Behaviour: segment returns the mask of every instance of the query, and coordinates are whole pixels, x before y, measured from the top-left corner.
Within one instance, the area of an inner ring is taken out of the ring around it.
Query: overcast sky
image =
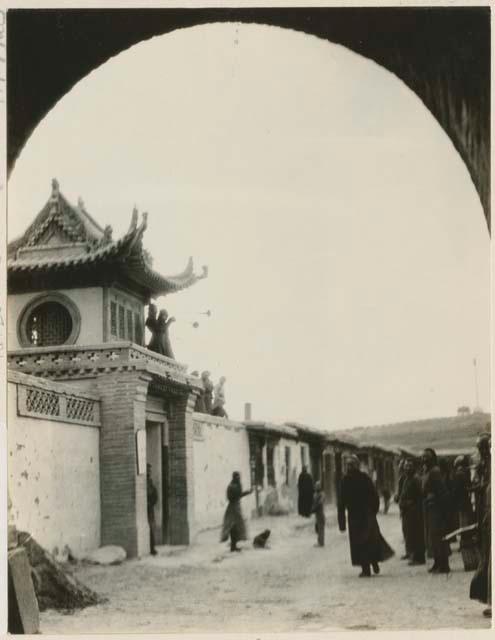
[[[154,267],[166,275],[181,271],[192,254],[198,271],[207,263],[211,275],[190,289],[157,302],[178,318],[171,335],[176,357],[192,370],[210,369],[213,379],[226,375],[227,410],[233,418],[243,418],[243,403],[251,401],[255,419],[293,420],[331,429],[454,414],[459,405],[475,403],[473,358],[477,358],[480,405],[489,409],[489,237],[480,202],[467,170],[445,133],[420,101],[399,79],[369,60],[312,36],[268,26],[221,24],[183,29],[135,46],[94,71],[61,100],[35,131],[17,162],[9,184],[9,239],[21,233],[49,198],[51,177],[58,177],[63,194],[74,204],[81,195],[88,210],[102,225],[111,224],[116,238],[126,231],[134,204],[149,214],[145,245],[154,256]],[[211,317],[194,315],[211,309]]]

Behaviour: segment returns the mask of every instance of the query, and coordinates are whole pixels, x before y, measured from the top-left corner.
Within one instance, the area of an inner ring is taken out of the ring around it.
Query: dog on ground
[[[254,537],[253,543],[253,547],[258,549],[262,549],[266,548],[267,541],[271,533],[269,529],[266,529],[261,533]]]

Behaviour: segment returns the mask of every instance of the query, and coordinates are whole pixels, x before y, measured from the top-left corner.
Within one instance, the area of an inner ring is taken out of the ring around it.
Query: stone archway
[[[490,7],[403,7],[320,8],[244,8],[85,10],[9,10],[8,15],[8,166],[10,171],[31,133],[47,112],[81,79],[110,58],[141,41],[185,27],[216,22],[240,22],[265,24],[302,31],[344,46],[376,62],[396,75],[417,94],[445,130],[464,162],[477,189],[489,227],[490,216]]]

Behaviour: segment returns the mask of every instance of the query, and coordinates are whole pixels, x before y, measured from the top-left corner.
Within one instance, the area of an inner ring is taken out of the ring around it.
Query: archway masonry
[[[487,221],[490,227],[490,8],[478,7],[363,7],[164,9],[83,10],[9,10],[7,17],[8,39],[7,51],[8,109],[8,166],[10,171],[32,131],[58,100],[86,75],[112,57],[141,41],[182,28],[217,22],[235,22],[258,23],[302,31],[344,46],[376,62],[396,75],[417,94],[445,130],[466,165],[480,197]]]

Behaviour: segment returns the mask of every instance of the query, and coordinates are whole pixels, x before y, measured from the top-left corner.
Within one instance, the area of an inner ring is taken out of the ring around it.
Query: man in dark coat
[[[379,528],[376,516],[379,510],[379,497],[371,478],[359,469],[359,459],[355,456],[350,456],[347,472],[342,480],[338,510],[339,528],[342,532],[346,530],[346,522],[345,513],[347,509],[351,558],[352,566],[361,566],[362,570],[360,577],[371,577],[370,564],[373,568],[374,573],[379,573],[379,563],[389,559],[394,553],[382,536]]]
[[[422,494],[421,479],[416,475],[413,460],[407,459],[404,465],[404,478],[399,499],[399,505],[405,538],[406,549],[409,549],[410,559],[408,564],[412,566],[425,564],[425,551]]]
[[[423,454],[424,473],[422,478],[423,508],[425,531],[425,540],[429,558],[433,556],[434,564],[427,570],[431,573],[450,573],[449,561],[450,549],[448,542],[442,540],[449,531],[450,504],[447,489],[443,481],[436,454],[433,449],[427,448]]]
[[[478,528],[478,535],[480,555],[480,562],[470,586],[470,598],[491,605],[491,439],[490,434],[483,434],[478,438],[477,445],[480,458],[480,462],[476,470],[476,474],[473,488],[476,496],[476,513]],[[482,613],[487,617],[491,617],[491,606]]]
[[[470,493],[471,480],[470,476],[469,461],[467,456],[461,455],[456,458],[454,462],[454,472],[452,480],[452,506],[456,513],[456,517],[459,527],[466,527],[474,523],[474,514],[471,502]],[[460,547],[471,547],[473,543],[473,532],[463,532],[460,537]]]
[[[242,514],[240,503],[241,498],[251,493],[252,489],[243,492],[239,472],[234,472],[230,483],[227,488],[227,495],[228,505],[223,520],[221,536],[221,542],[225,542],[230,537],[230,552],[241,551],[237,546],[238,541],[247,540],[247,533],[245,521]]]
[[[398,484],[398,488],[397,492],[394,497],[394,500],[398,505],[400,501],[400,497],[405,478],[405,474],[404,470],[405,462],[405,458],[401,458],[399,462],[398,469],[399,475]],[[405,533],[404,526],[404,521],[402,517],[402,513],[400,513],[402,531],[405,548],[405,552],[403,556],[401,556],[401,560],[406,560],[410,559],[411,555],[410,549],[408,549],[408,541]]]
[[[447,458],[438,458],[438,464],[443,482],[446,488],[447,494],[447,521],[448,532],[453,531],[459,528],[459,521],[457,512],[454,506],[453,495],[453,491],[452,468]],[[454,542],[455,538],[451,541]]]
[[[308,473],[306,466],[303,467],[298,479],[298,511],[299,515],[309,518],[312,511],[314,488],[312,476]]]
[[[152,465],[147,463],[147,511],[150,536],[150,551],[151,555],[158,555],[155,546],[155,537],[154,533],[155,523],[155,516],[154,509],[158,499],[158,495],[157,490],[152,482],[151,473]]]

